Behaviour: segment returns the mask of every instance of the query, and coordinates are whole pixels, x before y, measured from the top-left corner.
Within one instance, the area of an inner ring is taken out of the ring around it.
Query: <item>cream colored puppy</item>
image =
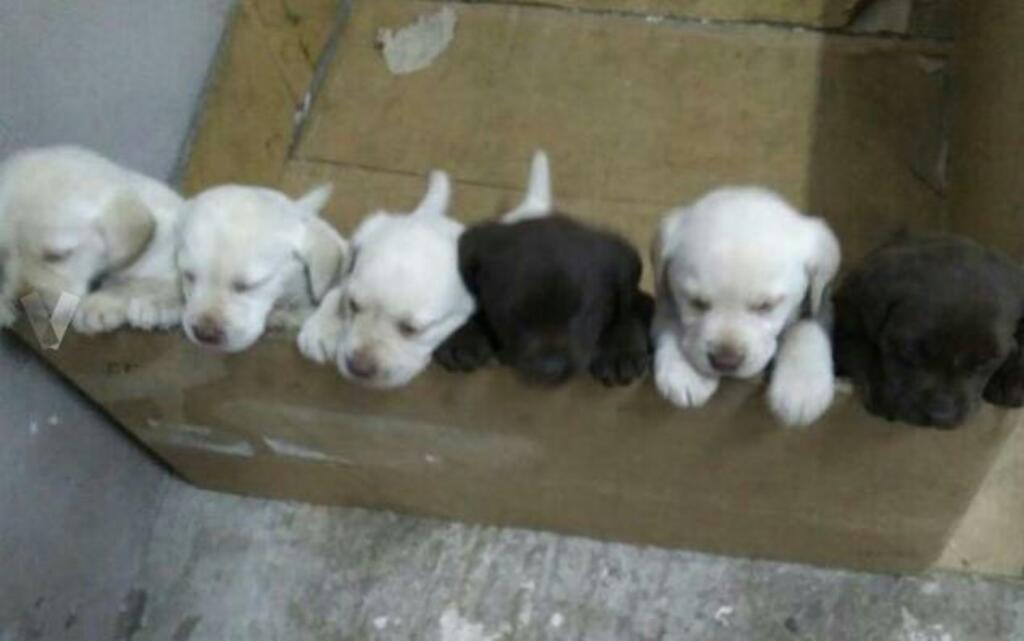
[[[663,396],[682,407],[701,406],[713,395],[721,377],[752,378],[774,363],[768,394],[772,410],[785,425],[796,426],[812,423],[830,406],[835,391],[830,338],[815,318],[823,307],[827,286],[837,273],[841,251],[835,236],[822,220],[801,215],[773,191],[750,187],[733,187],[716,190],[689,206],[674,209],[664,218],[652,249],[657,295],[657,309],[653,330],[656,383]]]
[[[189,201],[185,208],[177,257],[186,303],[182,324],[186,335],[196,344],[226,352],[240,352],[255,343],[267,329],[298,328],[343,272],[348,255],[348,244],[331,226],[319,218],[319,213],[329,199],[332,187],[325,184],[295,201],[279,191],[251,186],[227,185],[207,190]]]
[[[64,146],[32,149],[14,154],[0,166],[0,299],[0,325],[13,322],[18,298],[37,292],[50,310],[64,293],[81,299],[73,320],[76,330],[86,333],[108,332],[126,324],[143,329],[170,328],[179,322],[182,303],[174,262],[174,237],[182,200],[173,190],[156,180],[121,167],[91,151],[77,147]]]
[[[445,172],[431,172],[427,194],[412,213],[377,212],[363,222],[353,235],[354,257],[351,269],[339,287],[333,290],[303,328],[299,338],[299,346],[304,355],[319,363],[334,361],[345,378],[370,387],[389,388],[404,385],[427,367],[436,348],[468,319],[475,309],[474,300],[464,285],[458,269],[458,240],[463,230],[462,225],[446,217],[450,196],[450,182]]]

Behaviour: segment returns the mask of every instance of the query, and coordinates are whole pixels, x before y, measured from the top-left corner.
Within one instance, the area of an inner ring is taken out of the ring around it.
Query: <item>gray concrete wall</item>
[[[85,400],[80,397],[9,336],[0,339],[0,641],[51,639],[95,641],[130,637],[141,603],[133,584],[167,474]],[[20,147],[65,142],[87,145],[118,161],[158,177],[167,177],[174,168],[232,0],[0,0],[0,158]]]

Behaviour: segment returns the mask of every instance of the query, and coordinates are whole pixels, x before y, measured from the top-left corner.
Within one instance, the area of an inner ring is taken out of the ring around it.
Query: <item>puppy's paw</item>
[[[1024,407],[1024,366],[1005,366],[990,379],[983,392],[983,398],[994,405],[1013,408]]]
[[[83,334],[95,334],[113,331],[126,324],[128,303],[124,299],[101,291],[85,297],[77,309],[73,322],[73,326],[76,331]]]
[[[127,323],[134,328],[148,331],[169,329],[178,325],[181,321],[183,306],[181,301],[176,298],[134,298],[129,301],[127,308]]]
[[[684,408],[699,407],[707,403],[719,386],[719,379],[705,376],[693,368],[674,347],[662,347],[656,353],[654,366],[655,382],[658,389],[665,398],[675,405]]]
[[[446,370],[454,372],[468,372],[483,368],[494,356],[494,349],[488,337],[476,324],[470,321],[445,340],[435,351],[433,355],[434,360]]]
[[[773,376],[768,390],[769,404],[776,417],[787,427],[806,427],[821,417],[831,405],[835,394],[834,380],[823,371],[816,374],[794,373],[784,373],[776,370]]]
[[[835,394],[835,382],[830,344],[827,336],[819,326],[805,321],[790,329],[784,338],[777,357],[768,392],[769,404],[776,417],[787,427],[805,427],[820,418],[830,406]]]
[[[598,354],[590,366],[590,371],[593,376],[607,386],[618,386],[627,385],[643,377],[649,372],[651,363],[651,355],[644,345],[640,349],[615,351],[611,350],[605,350]]]
[[[315,315],[304,323],[298,337],[298,345],[301,353],[308,359],[319,364],[324,364],[336,360],[340,338],[340,323]]]

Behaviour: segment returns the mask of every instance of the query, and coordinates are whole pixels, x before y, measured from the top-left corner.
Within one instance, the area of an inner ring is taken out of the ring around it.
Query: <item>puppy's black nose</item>
[[[196,340],[202,343],[210,345],[216,345],[223,342],[225,338],[225,333],[223,327],[213,319],[207,316],[203,316],[191,326],[192,333]]]
[[[715,370],[724,373],[730,373],[740,368],[746,357],[745,352],[730,345],[723,345],[712,348],[708,355],[709,362]]]
[[[363,352],[358,352],[346,359],[346,367],[353,376],[363,379],[369,379],[374,377],[378,371],[378,367],[376,362],[370,355]]]
[[[565,355],[550,355],[538,359],[532,362],[527,368],[531,377],[542,383],[554,384],[559,383],[567,379],[572,374],[572,366],[570,361]]]
[[[953,399],[938,397],[933,397],[929,402],[925,412],[929,424],[939,427],[950,427],[955,425],[960,421],[961,415],[957,404]]]

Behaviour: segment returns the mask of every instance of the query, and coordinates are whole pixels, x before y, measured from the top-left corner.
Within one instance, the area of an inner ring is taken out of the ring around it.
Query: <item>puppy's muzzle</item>
[[[571,359],[567,355],[555,353],[530,359],[522,364],[521,370],[529,379],[544,384],[553,385],[561,383],[568,379],[572,374],[574,369]]]
[[[345,359],[346,367],[351,374],[357,378],[367,380],[372,379],[377,376],[380,368],[375,358],[367,352],[363,351],[358,351]]]
[[[725,343],[712,346],[708,353],[708,360],[712,367],[718,372],[724,374],[730,374],[740,369],[746,359],[746,354],[743,349],[731,344]]]
[[[214,346],[218,346],[222,344],[226,337],[226,333],[222,324],[215,319],[209,316],[202,316],[194,323],[190,327],[191,332],[197,341],[205,345]]]

